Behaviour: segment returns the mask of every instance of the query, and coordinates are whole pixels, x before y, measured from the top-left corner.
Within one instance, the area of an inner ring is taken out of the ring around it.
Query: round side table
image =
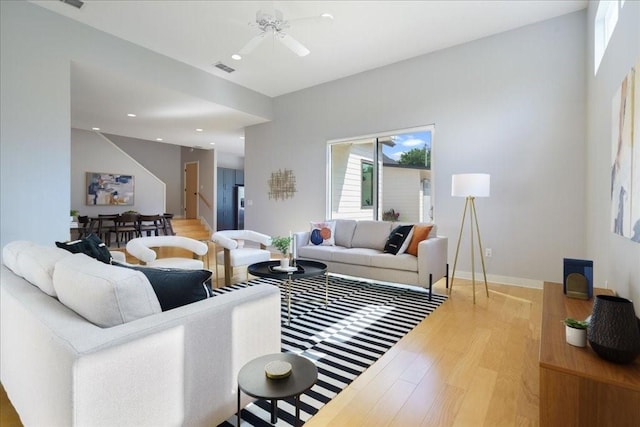
[[[271,423],[275,424],[277,420],[277,400],[295,397],[295,425],[299,424],[300,419],[299,400],[301,394],[308,390],[316,383],[318,376],[317,368],[314,363],[304,357],[290,353],[277,353],[259,357],[249,362],[242,367],[238,375],[237,422],[238,427],[240,427],[241,417],[240,397],[242,392],[255,398],[271,400]],[[265,366],[272,361],[282,361],[290,363],[292,367],[292,372],[288,377],[280,379],[269,379],[265,373]]]

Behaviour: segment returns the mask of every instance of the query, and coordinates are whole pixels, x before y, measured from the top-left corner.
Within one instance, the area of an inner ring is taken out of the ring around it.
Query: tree
[[[400,165],[413,166],[419,166],[424,167],[426,163],[426,168],[430,168],[430,150],[426,150],[426,145],[421,148],[414,148],[407,152],[402,153],[398,162]]]

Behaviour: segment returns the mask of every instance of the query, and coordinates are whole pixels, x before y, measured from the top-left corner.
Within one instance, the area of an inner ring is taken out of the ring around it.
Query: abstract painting
[[[134,177],[131,175],[104,173],[86,172],[86,179],[87,187],[86,196],[86,205],[113,205],[134,206]]]
[[[611,225],[614,233],[640,243],[640,59],[635,67],[626,75],[613,98],[612,105],[612,152],[611,175]]]

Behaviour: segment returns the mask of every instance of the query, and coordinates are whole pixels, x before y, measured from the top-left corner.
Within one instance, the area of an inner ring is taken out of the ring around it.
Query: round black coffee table
[[[271,423],[275,424],[277,420],[277,400],[295,397],[295,425],[299,424],[300,413],[299,406],[300,395],[311,388],[316,383],[318,376],[317,366],[307,358],[291,353],[277,353],[262,356],[251,361],[244,365],[239,372],[238,377],[237,420],[238,427],[240,427],[241,413],[240,400],[240,391],[255,398],[271,400]],[[288,377],[280,379],[269,379],[265,373],[265,366],[272,361],[284,361],[292,364],[292,371]]]
[[[286,297],[288,313],[288,323],[290,323],[291,307],[291,289],[293,280],[298,278],[311,277],[325,275],[325,307],[328,303],[328,294],[329,290],[328,285],[329,284],[326,264],[320,262],[308,260],[296,260],[296,270],[290,271],[286,271],[278,270],[280,263],[279,259],[274,261],[267,261],[253,264],[248,267],[248,273],[257,277],[263,277],[281,279],[286,286]],[[313,301],[305,298],[304,301]]]

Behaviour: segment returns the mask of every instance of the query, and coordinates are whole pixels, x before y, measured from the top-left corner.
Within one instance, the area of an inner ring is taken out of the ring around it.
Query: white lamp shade
[[[481,173],[473,173],[471,174],[456,174],[452,175],[452,196],[457,197],[490,197],[490,175]]]

